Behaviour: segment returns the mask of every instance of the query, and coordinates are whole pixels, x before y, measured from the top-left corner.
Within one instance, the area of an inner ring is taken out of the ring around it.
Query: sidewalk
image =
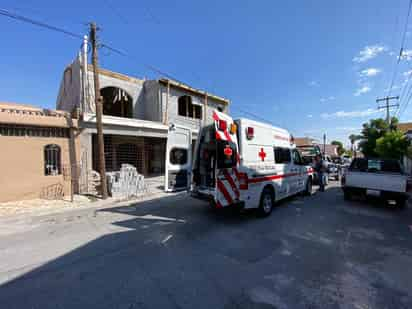
[[[135,205],[144,202],[153,200],[164,197],[172,197],[183,193],[185,192],[168,193],[161,191],[154,192],[148,192],[143,196],[128,200],[123,200],[111,198],[104,200],[100,199],[92,200],[85,196],[76,196],[73,203],[68,201],[60,200],[45,200],[37,199],[33,200],[2,203],[0,205],[0,224],[9,224],[13,222],[27,222],[36,217],[68,213],[81,210],[98,210],[115,206],[126,206]]]

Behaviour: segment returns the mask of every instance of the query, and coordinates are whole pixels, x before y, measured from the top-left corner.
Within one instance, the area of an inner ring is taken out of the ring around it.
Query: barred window
[[[44,161],[45,175],[47,176],[51,175],[52,176],[61,174],[61,150],[59,146],[55,144],[49,144],[44,147]]]

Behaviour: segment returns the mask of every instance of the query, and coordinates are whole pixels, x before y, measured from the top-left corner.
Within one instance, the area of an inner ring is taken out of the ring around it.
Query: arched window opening
[[[61,151],[60,146],[59,146],[55,144],[49,144],[44,147],[44,165],[45,175],[48,176],[52,176],[61,174]]]
[[[122,89],[115,87],[105,87],[100,90],[103,101],[103,114],[105,115],[121,117],[128,118],[133,118],[133,101],[131,96],[127,92]]]
[[[200,119],[202,118],[202,108],[201,104],[193,103],[192,98],[191,96],[185,95],[184,96],[180,96],[178,99],[178,115],[191,118]]]

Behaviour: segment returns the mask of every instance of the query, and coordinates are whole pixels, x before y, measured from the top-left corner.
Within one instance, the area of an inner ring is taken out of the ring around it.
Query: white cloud
[[[353,118],[364,117],[375,114],[379,112],[379,110],[369,108],[369,109],[358,111],[339,111],[332,113],[322,113],[321,116],[323,119],[338,118]]]
[[[328,96],[330,97],[322,97],[320,100],[320,102],[325,103],[323,102],[331,101],[337,99],[333,96]]]
[[[408,61],[412,60],[412,50],[403,50],[401,55],[400,58],[404,60]],[[398,57],[399,59],[399,56]]]
[[[412,74],[412,70],[408,70],[410,71],[406,71],[403,73],[404,77],[408,77]]]
[[[356,127],[337,127],[336,130],[341,131],[360,131],[360,129]]]
[[[370,77],[378,75],[380,72],[381,74],[381,70],[377,68],[368,68],[366,69],[365,69],[360,72],[359,73],[360,77]]]
[[[312,114],[308,114],[307,117],[309,118],[313,118],[313,115]]]
[[[309,82],[309,86],[314,87],[318,87],[319,85],[319,83],[317,81],[313,80],[314,81]]]
[[[353,62],[360,63],[365,62],[376,57],[377,56],[381,53],[387,50],[388,49],[384,46],[380,45],[373,45],[369,46],[366,46],[359,52],[358,56],[357,56],[353,58]]]
[[[371,88],[369,86],[365,85],[355,91],[354,96],[359,96],[363,94],[367,93],[371,91]]]

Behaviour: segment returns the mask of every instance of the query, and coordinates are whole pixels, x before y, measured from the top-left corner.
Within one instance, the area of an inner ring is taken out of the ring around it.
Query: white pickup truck
[[[403,173],[399,161],[395,160],[358,158],[353,160],[350,166],[345,172],[342,178],[342,187],[345,199],[349,200],[355,195],[372,195],[377,196],[385,200],[395,200],[398,207],[405,207],[408,197],[409,177]]]

